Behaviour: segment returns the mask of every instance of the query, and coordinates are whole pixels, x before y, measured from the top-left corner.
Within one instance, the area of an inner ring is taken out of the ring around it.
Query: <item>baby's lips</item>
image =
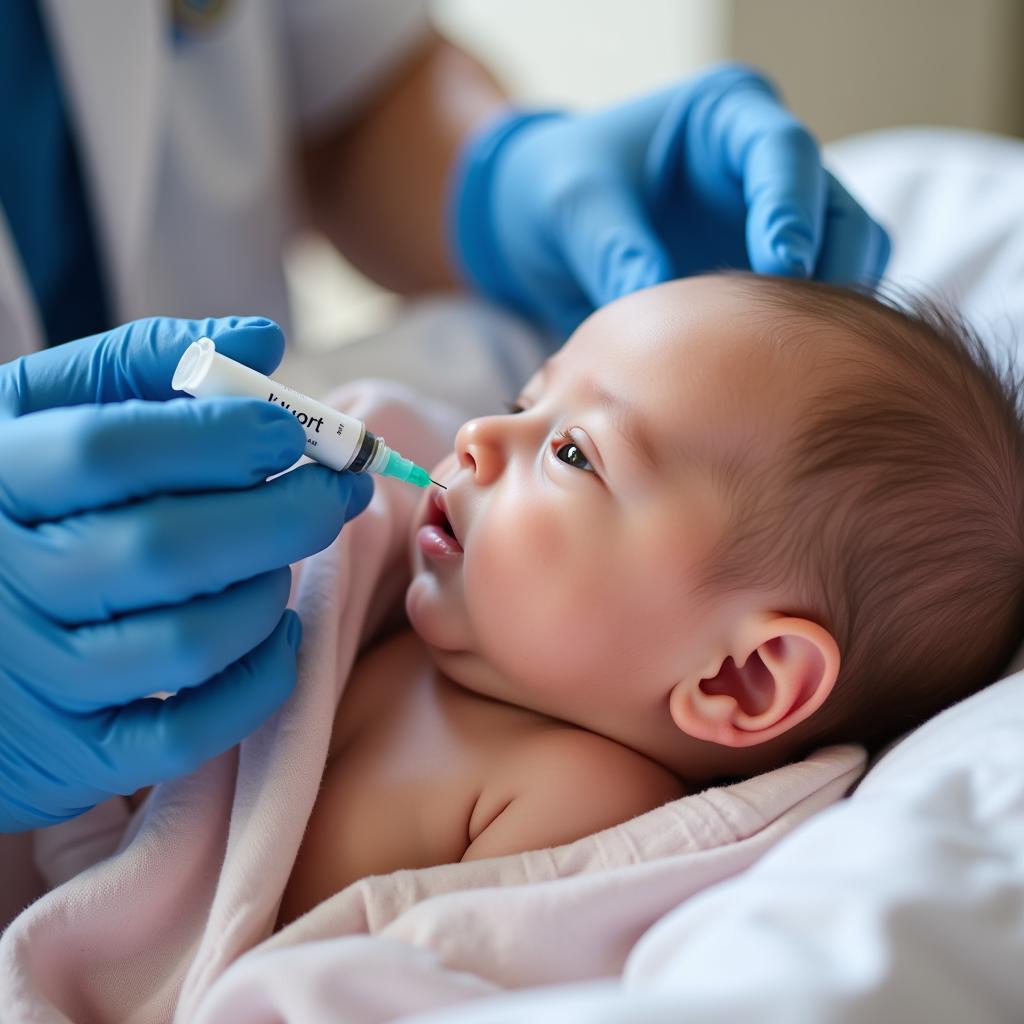
[[[421,552],[431,559],[449,560],[461,558],[463,554],[463,550],[457,541],[446,530],[436,525],[428,524],[421,527],[417,534],[417,543]]]
[[[429,522],[449,532],[457,544],[462,548],[459,532],[453,523],[445,493],[437,490],[433,495],[434,515],[430,518]]]
[[[444,499],[444,492],[441,490],[435,490],[433,497],[434,510],[431,522],[455,536],[455,528],[452,524],[452,517],[447,509],[447,503]]]

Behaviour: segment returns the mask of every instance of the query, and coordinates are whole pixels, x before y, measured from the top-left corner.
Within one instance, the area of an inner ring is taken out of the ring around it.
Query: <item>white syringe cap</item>
[[[211,339],[204,337],[193,343],[185,350],[173,374],[171,385],[174,390],[195,394],[208,374],[216,354],[215,345]]]

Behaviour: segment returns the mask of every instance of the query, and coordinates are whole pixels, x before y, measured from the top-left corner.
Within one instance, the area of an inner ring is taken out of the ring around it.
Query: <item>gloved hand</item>
[[[373,490],[369,478],[308,464],[268,483],[265,478],[290,466],[304,451],[304,433],[290,412],[272,403],[240,398],[197,401],[172,397],[171,374],[187,344],[205,335],[215,339],[219,350],[266,373],[275,368],[283,352],[283,334],[270,320],[232,318],[201,321],[153,319],[0,365],[0,832],[41,826],[77,815],[109,796],[187,772],[244,738],[291,693],[301,626],[294,612],[284,611],[290,587],[289,563],[329,545],[345,522],[365,507]],[[146,697],[160,690],[177,694],[165,700]]]
[[[455,177],[452,213],[453,248],[465,275],[485,294],[567,334],[594,309],[632,291],[674,278],[726,268],[873,286],[884,271],[890,249],[888,236],[822,166],[815,141],[786,109],[767,79],[745,67],[727,64],[663,91],[600,112],[575,116],[544,114],[508,115],[468,142]]]

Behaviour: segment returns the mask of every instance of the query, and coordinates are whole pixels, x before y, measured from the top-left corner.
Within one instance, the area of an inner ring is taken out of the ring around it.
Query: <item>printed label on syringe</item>
[[[279,404],[287,410],[291,411],[301,425],[310,429],[314,429],[318,434],[323,423],[323,416],[314,418],[313,416],[293,407],[290,403],[284,401],[284,399],[277,396],[274,392],[270,392],[268,400],[273,403]],[[340,425],[337,433],[341,433]]]

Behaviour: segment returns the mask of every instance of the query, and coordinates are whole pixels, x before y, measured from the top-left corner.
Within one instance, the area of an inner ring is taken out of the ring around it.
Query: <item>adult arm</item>
[[[389,77],[355,119],[320,132],[302,146],[301,163],[311,219],[359,269],[381,284],[401,293],[451,288],[457,284],[446,220],[451,173],[465,141],[502,110],[508,101],[495,79],[476,59],[433,32]]]

